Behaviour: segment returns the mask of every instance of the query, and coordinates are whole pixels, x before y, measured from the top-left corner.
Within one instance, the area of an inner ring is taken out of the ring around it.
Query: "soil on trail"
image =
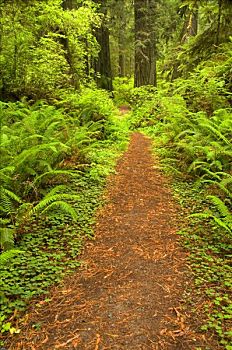
[[[119,112],[121,116],[123,116],[130,112],[130,110],[131,110],[129,106],[125,105],[123,105],[119,107]]]
[[[176,221],[177,208],[172,198],[167,182],[156,166],[150,150],[151,140],[136,132],[132,137],[128,150],[120,160],[117,167],[117,173],[111,177],[108,186],[108,202],[99,214],[96,230],[96,240],[88,243],[82,256],[84,264],[78,272],[67,279],[62,286],[53,290],[51,295],[52,301],[38,311],[31,311],[28,318],[28,326],[18,335],[10,346],[10,350],[28,349],[45,350],[63,349],[114,350],[138,350],[142,349],[167,350],[195,349],[201,339],[194,334],[186,323],[186,316],[180,306],[184,291],[186,287],[185,256],[178,243]],[[33,323],[42,326],[38,332],[32,328]]]

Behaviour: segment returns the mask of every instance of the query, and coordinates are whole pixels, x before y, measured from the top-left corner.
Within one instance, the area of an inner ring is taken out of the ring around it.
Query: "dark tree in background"
[[[67,10],[67,9],[71,10],[69,9],[73,9],[77,7],[77,1],[75,0],[63,0],[62,3],[62,7]]]
[[[135,62],[134,83],[135,87],[146,85],[151,85],[156,86],[156,39],[155,30],[156,8],[156,0],[149,0],[145,1],[141,0],[135,0],[134,3],[135,29]]]
[[[99,11],[103,14],[102,22],[100,27],[96,29],[95,33],[97,41],[99,45],[99,51],[98,58],[94,60],[95,79],[97,83],[98,87],[111,91],[113,90],[112,83],[112,73],[111,66],[110,51],[110,47],[109,30],[107,22],[107,4],[106,0],[94,0],[99,6]]]

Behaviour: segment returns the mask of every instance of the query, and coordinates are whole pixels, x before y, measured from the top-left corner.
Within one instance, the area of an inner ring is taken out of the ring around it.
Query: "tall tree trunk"
[[[100,4],[100,12],[104,15],[100,28],[96,28],[95,36],[100,48],[99,52],[98,57],[94,62],[95,77],[98,87],[111,91],[113,90],[112,81],[111,59],[110,58],[110,49],[109,30],[107,26],[106,19],[107,11],[106,4],[106,0],[100,1],[102,0],[95,0],[96,3]]]
[[[96,80],[98,87],[111,91],[112,91],[112,77],[111,64],[110,55],[109,34],[109,30],[103,22],[101,26],[101,27],[96,30],[96,38],[100,48],[99,55],[98,53],[98,58],[95,60],[94,67],[95,72],[96,76]]]
[[[126,22],[126,17],[125,10],[126,12],[125,5],[125,1],[120,1],[120,10],[118,18],[119,23],[118,42],[118,65],[119,63],[118,75],[121,77],[125,77],[126,73],[126,58],[125,54],[126,50],[125,38]]]
[[[126,69],[125,64],[126,64],[125,49],[125,40],[123,30],[121,30],[119,31],[118,46],[119,53],[118,54],[119,64],[119,68],[118,75],[121,77],[125,77],[126,73]]]
[[[189,31],[189,35],[192,36],[196,36],[198,32],[198,9],[197,9],[192,12],[190,21],[189,25],[190,25]]]
[[[134,83],[135,87],[146,85],[151,85],[156,86],[156,51],[155,22],[155,9],[156,7],[155,0],[149,0],[145,1],[141,0],[134,0],[135,20],[135,66]]]

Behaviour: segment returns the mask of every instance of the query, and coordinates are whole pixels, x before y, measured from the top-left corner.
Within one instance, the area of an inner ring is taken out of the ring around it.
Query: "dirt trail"
[[[177,241],[175,218],[177,209],[173,201],[167,182],[155,166],[150,149],[151,144],[150,140],[138,133],[134,133],[127,151],[118,163],[117,174],[112,177],[108,187],[108,203],[99,215],[96,231],[96,241],[88,243],[83,254],[84,266],[78,273],[65,281],[63,286],[53,290],[52,301],[42,308],[39,315],[35,311],[30,314],[28,326],[11,346],[11,350],[28,349],[53,350],[57,349],[122,350],[160,350],[164,349],[179,350],[195,349],[198,343],[185,322],[186,317],[180,307],[183,292],[187,283],[183,267],[185,256]],[[32,330],[31,325],[36,323],[43,325],[39,331]]]

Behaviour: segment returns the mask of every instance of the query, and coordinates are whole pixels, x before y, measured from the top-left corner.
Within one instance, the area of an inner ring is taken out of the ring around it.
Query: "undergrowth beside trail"
[[[190,300],[191,312],[197,320],[198,325],[200,319],[201,325],[200,330],[204,332],[216,335],[222,348],[230,350],[231,336],[231,321],[232,317],[231,298],[231,241],[229,237],[223,234],[219,227],[209,217],[203,220],[196,215],[196,212],[202,212],[202,210],[208,210],[212,209],[211,202],[207,199],[208,191],[196,189],[191,182],[187,182],[175,177],[173,179],[173,192],[176,199],[180,204],[183,209],[186,216],[182,229],[178,232],[181,237],[181,241],[189,253],[189,261],[194,278],[195,285],[194,292]]]
[[[0,239],[2,253],[0,257],[1,276],[0,291],[1,302],[0,327],[3,339],[7,334],[18,333],[24,321],[23,316],[31,299],[48,293],[50,286],[60,281],[63,277],[72,272],[80,265],[79,256],[85,240],[94,238],[93,230],[95,213],[102,203],[106,178],[114,169],[116,160],[125,148],[128,141],[127,118],[121,119],[117,117],[115,108],[107,93],[99,90],[93,91],[86,89],[82,95],[63,94],[60,100],[51,105],[41,101],[31,105],[26,101],[14,103],[1,103],[3,147],[1,156],[2,160],[0,174],[2,182],[1,186],[1,199],[2,225]],[[48,297],[44,301],[50,302]]]
[[[231,78],[230,77],[232,52],[231,45],[224,45],[208,60],[200,63],[198,67],[185,79],[179,78],[171,83],[162,83],[158,89],[148,87],[131,90],[130,101],[133,111],[131,118],[131,130],[138,130],[150,136],[154,141],[154,149],[160,158],[160,166],[163,171],[172,177],[175,195],[185,210],[187,216],[184,229],[180,233],[183,238],[183,242],[190,253],[190,263],[195,279],[195,292],[199,293],[201,304],[194,305],[195,301],[193,296],[193,312],[201,315],[199,319],[202,323],[201,330],[216,336],[221,347],[227,350],[231,350],[232,336],[231,328],[232,320],[232,273],[231,269],[232,231],[232,139]]]
[[[222,179],[205,181],[198,177],[194,177],[179,169],[186,167],[181,162],[175,163],[175,158],[170,158],[170,148],[163,145],[162,140],[163,136],[154,136],[154,153],[159,155],[160,161],[160,169],[164,171],[172,180],[173,195],[184,211],[185,218],[180,217],[180,231],[178,232],[181,237],[181,241],[186,249],[189,253],[189,262],[194,278],[194,282],[195,286],[192,291],[192,296],[185,302],[190,303],[192,316],[197,319],[197,323],[201,325],[199,330],[208,334],[213,334],[218,340],[219,348],[231,350],[232,332],[231,334],[232,311],[232,301],[231,297],[232,288],[231,253],[232,249],[231,214],[230,186],[226,185],[231,183],[221,180]],[[142,130],[151,137],[151,130],[146,128]],[[226,184],[225,190],[218,185],[217,182]],[[225,177],[226,180],[232,179],[229,173]]]

